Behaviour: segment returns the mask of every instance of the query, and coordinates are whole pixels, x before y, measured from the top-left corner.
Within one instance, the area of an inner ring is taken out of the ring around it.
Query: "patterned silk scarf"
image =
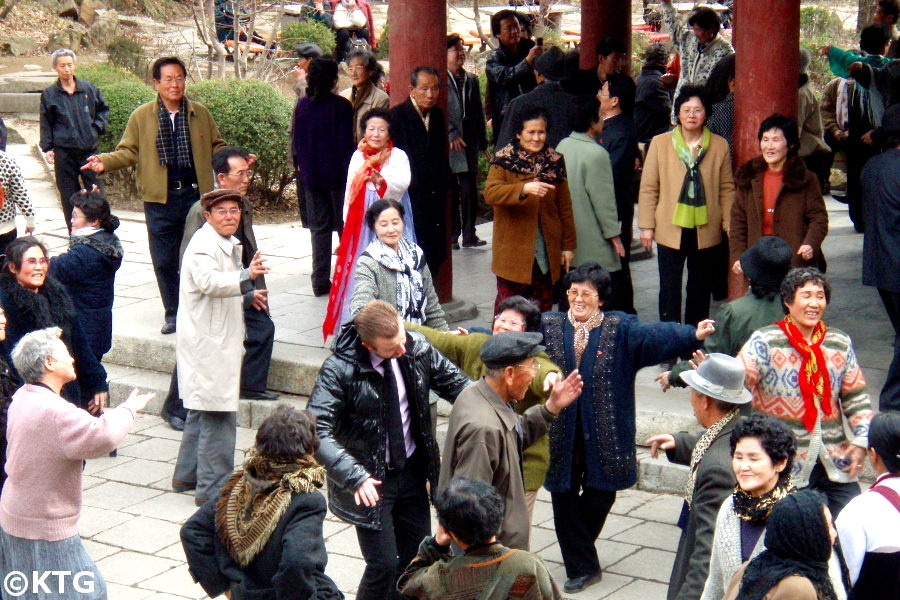
[[[245,463],[243,468],[235,472],[224,485],[216,505],[215,522],[216,529],[230,556],[242,567],[248,565],[265,546],[291,502],[294,494],[311,492],[323,487],[327,471],[310,456],[290,462],[281,462],[254,454]]]
[[[744,521],[752,523],[764,523],[768,518],[776,503],[795,490],[790,483],[790,477],[778,482],[772,490],[761,496],[753,496],[736,485],[732,496],[734,514]]]
[[[686,168],[686,172],[673,217],[673,224],[685,228],[692,229],[708,223],[708,215],[707,204],[702,176],[700,170],[700,165],[710,145],[711,133],[708,128],[703,128],[701,147],[695,159],[693,155],[693,151],[684,140],[680,125],[673,130],[672,139],[674,148],[677,155]]]
[[[689,508],[692,503],[694,488],[699,464],[712,443],[717,438],[720,433],[739,413],[739,409],[735,408],[724,417],[712,425],[701,435],[692,452],[690,462],[690,471],[688,480],[685,487],[685,498]]]
[[[354,266],[354,262],[362,235],[363,221],[366,208],[365,201],[367,179],[375,172],[379,172],[388,159],[394,146],[390,140],[384,148],[379,149],[373,148],[364,139],[359,142],[358,149],[365,158],[364,164],[354,175],[351,183],[349,195],[351,200],[339,247],[326,316],[323,326],[323,339],[327,339],[334,331],[341,316]],[[379,191],[379,196],[384,195],[384,183]]]
[[[174,127],[168,110],[160,99],[158,99],[158,130],[156,140],[156,146],[160,163],[168,167],[176,166],[187,169],[191,167],[191,158],[189,132],[187,120],[187,100],[183,96],[180,108],[174,119]]]
[[[566,180],[565,164],[562,155],[547,147],[536,153],[532,153],[522,148],[517,139],[496,152],[490,164],[499,166],[508,171],[532,176],[538,181],[551,184],[555,184]]]
[[[580,366],[580,361],[588,342],[589,336],[591,331],[602,324],[604,316],[603,312],[599,310],[595,311],[586,321],[577,321],[570,309],[567,316],[574,329],[574,340],[575,364]]]
[[[812,335],[812,344],[808,343],[788,315],[784,320],[776,323],[784,332],[793,348],[800,353],[802,360],[798,375],[798,381],[805,408],[802,418],[802,422],[808,431],[812,432],[815,426],[819,410],[823,410],[824,414],[830,416],[832,412],[832,405],[830,399],[830,392],[831,384],[826,362],[821,346],[828,331],[823,321],[818,321]]]
[[[402,319],[409,322],[420,324],[424,323],[424,312],[426,301],[426,291],[424,287],[421,266],[424,261],[421,249],[417,245],[402,237],[398,241],[397,250],[393,249],[376,237],[367,247],[364,253],[374,259],[385,268],[395,272],[397,280],[396,307]]]

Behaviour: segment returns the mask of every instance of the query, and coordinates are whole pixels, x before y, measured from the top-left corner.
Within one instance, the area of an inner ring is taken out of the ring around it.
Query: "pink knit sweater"
[[[0,526],[7,534],[24,539],[58,541],[78,534],[77,524],[82,504],[81,482],[84,459],[101,457],[113,450],[125,437],[133,423],[134,413],[123,406],[105,412],[102,417],[96,418],[42,386],[25,385],[14,394],[8,413],[7,436],[8,443],[6,469],[8,477],[0,498]]]

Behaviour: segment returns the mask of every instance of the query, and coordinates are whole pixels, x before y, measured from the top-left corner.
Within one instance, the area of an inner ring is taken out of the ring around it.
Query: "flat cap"
[[[219,202],[224,201],[235,201],[241,206],[243,202],[243,196],[238,191],[227,189],[217,189],[203,195],[200,200],[201,205],[203,209],[208,211],[210,208]]]
[[[543,334],[535,332],[503,332],[493,336],[482,345],[480,351],[480,356],[485,366],[491,369],[501,368],[516,364],[527,358],[532,357],[544,351],[544,346],[540,345],[543,340]]]
[[[323,50],[317,44],[307,42],[298,44],[294,50],[296,58],[318,58],[324,56]]]

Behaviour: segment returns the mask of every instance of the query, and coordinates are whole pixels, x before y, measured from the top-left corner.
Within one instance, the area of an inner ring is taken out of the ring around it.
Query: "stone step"
[[[0,94],[11,93],[40,93],[57,81],[57,75],[53,72],[26,71],[24,72],[8,73],[0,76]]]
[[[0,93],[0,113],[14,113],[18,114],[27,113],[34,114],[39,113],[40,107],[40,93]]]
[[[146,409],[146,413],[159,415],[168,392],[171,374],[168,373],[105,363],[109,378],[110,404],[115,407],[126,399],[133,389],[155,392],[156,396]],[[278,400],[268,401],[240,399],[237,423],[239,427],[256,428],[271,412],[277,404],[284,403],[302,409],[306,408],[307,397],[282,393]]]

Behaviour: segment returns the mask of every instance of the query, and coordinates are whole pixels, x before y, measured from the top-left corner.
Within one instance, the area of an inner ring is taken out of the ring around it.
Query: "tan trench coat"
[[[547,251],[552,280],[557,282],[561,273],[561,250],[576,250],[576,234],[568,185],[565,181],[556,184],[556,189],[550,192],[543,198],[532,195],[520,198],[524,185],[534,179],[532,175],[521,174],[493,165],[489,169],[484,193],[485,201],[494,208],[492,271],[497,277],[524,284],[532,284],[531,279],[538,219],[540,220]]]
[[[672,132],[654,136],[651,142],[641,178],[638,206],[638,224],[641,229],[653,229],[656,242],[669,248],[680,249],[682,228],[672,222],[686,171],[685,167],[676,154],[672,141]],[[696,228],[698,249],[710,248],[719,244],[722,240],[723,231],[728,231],[735,190],[728,143],[718,135],[712,135],[709,148],[700,165],[700,172],[703,179],[708,213],[708,223]]]
[[[240,379],[245,331],[241,294],[252,289],[252,283],[241,265],[241,246],[235,237],[226,238],[220,235],[207,223],[194,234],[184,253],[181,270],[179,304],[177,319],[176,357],[179,389],[186,408],[193,410],[236,412],[238,408]]]
[[[521,423],[523,431],[523,448],[527,448],[544,435],[554,417],[541,405],[531,407],[522,415],[517,415],[512,408],[499,397],[482,378],[459,394],[452,410],[442,457],[438,489],[444,489],[454,477],[465,477],[490,483],[505,499],[505,515],[498,538],[500,543],[509,547],[528,551],[529,545],[530,523],[526,500],[516,428],[517,421]]]

